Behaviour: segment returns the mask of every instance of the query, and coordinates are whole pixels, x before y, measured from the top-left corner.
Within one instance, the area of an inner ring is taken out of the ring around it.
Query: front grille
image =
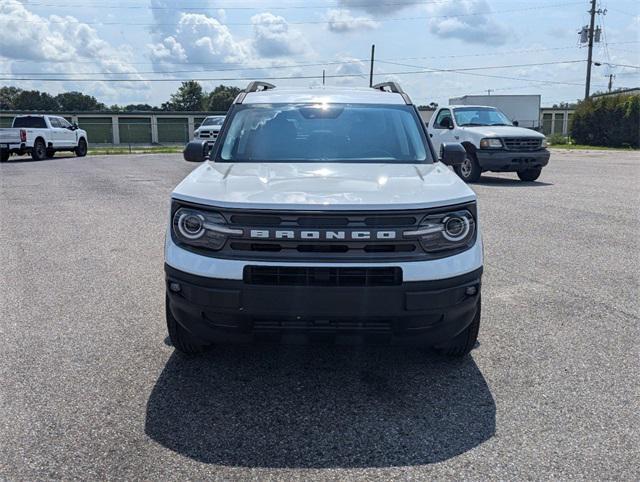
[[[201,131],[199,134],[199,138],[204,139],[210,139],[214,140],[218,137],[218,132],[216,131]]]
[[[271,319],[253,319],[253,331],[257,333],[282,333],[286,332],[321,333],[330,333],[334,334],[341,333],[386,334],[391,334],[392,330],[392,322],[388,320],[355,320],[351,319],[325,320]]]
[[[516,151],[530,151],[537,150],[541,148],[541,139],[537,138],[517,138],[503,138],[506,149]]]
[[[402,284],[402,269],[394,267],[333,268],[315,267],[279,267],[257,266],[246,266],[243,278],[245,283],[254,285],[291,286],[318,286],[351,287],[395,286]]]

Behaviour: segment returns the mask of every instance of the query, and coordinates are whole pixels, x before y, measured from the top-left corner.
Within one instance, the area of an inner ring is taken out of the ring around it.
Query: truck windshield
[[[16,117],[13,122],[13,128],[47,128],[46,123],[43,117],[27,116],[22,117]]]
[[[497,109],[488,107],[470,107],[466,108],[454,108],[454,114],[457,125],[462,127],[467,126],[510,126],[514,124],[507,118],[507,116]]]
[[[231,120],[218,154],[217,161],[250,162],[348,162],[423,163],[432,161],[418,117],[411,106],[398,105],[322,104],[249,104],[235,106]]]
[[[224,120],[224,116],[219,116],[221,117],[209,117],[205,118],[201,125],[202,126],[219,126],[223,124]]]

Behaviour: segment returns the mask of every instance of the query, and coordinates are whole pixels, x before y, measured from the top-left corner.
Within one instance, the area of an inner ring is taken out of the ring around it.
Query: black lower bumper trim
[[[341,336],[381,336],[393,341],[428,343],[437,344],[452,338],[469,325],[475,315],[479,301],[482,269],[445,280],[410,282],[387,286],[313,286],[252,285],[240,280],[229,280],[201,277],[185,273],[165,265],[169,306],[175,319],[195,337],[204,341],[249,342],[264,334],[286,341],[286,337]]]
[[[480,150],[476,151],[476,157],[481,168],[486,171],[493,171],[512,172],[535,168],[542,168],[548,164],[550,157],[550,152],[544,148],[538,151],[522,152],[503,150],[492,151],[488,150]]]

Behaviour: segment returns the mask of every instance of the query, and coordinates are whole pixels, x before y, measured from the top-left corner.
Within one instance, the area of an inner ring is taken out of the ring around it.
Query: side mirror
[[[440,127],[449,129],[453,129],[454,128],[453,123],[450,117],[446,117],[442,119],[440,123]]]
[[[513,126],[514,126],[518,127],[519,125],[519,121],[515,120],[513,122]]]
[[[202,162],[209,159],[209,156],[211,148],[208,141],[204,140],[203,141],[195,140],[188,143],[185,147],[183,152],[183,156],[186,161],[193,162]]]
[[[464,147],[459,143],[443,143],[442,146],[442,156],[440,161],[449,166],[457,166],[463,163],[466,157],[466,151]]]

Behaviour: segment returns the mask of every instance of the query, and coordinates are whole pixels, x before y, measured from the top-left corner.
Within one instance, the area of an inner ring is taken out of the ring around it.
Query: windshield
[[[484,107],[469,107],[467,108],[458,108],[454,109],[454,114],[456,122],[458,126],[510,126],[514,124],[500,111],[494,108]]]
[[[220,126],[224,123],[224,118],[225,117],[222,116],[218,117],[212,117],[204,118],[206,119],[202,122],[201,126]]]
[[[27,116],[23,117],[16,117],[13,122],[13,128],[47,128],[46,122],[43,117]]]
[[[248,162],[380,162],[419,163],[430,162],[431,158],[419,120],[413,107],[404,105],[313,104],[248,104],[235,107],[217,159],[221,161]]]

